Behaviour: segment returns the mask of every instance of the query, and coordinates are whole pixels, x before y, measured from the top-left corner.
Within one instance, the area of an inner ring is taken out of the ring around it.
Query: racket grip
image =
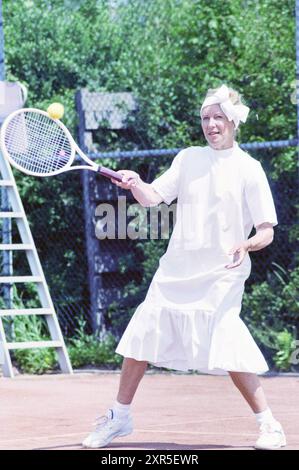
[[[102,167],[99,167],[98,171],[101,175],[111,179],[112,178],[120,182],[122,181],[122,176],[118,173],[106,167],[100,166]]]

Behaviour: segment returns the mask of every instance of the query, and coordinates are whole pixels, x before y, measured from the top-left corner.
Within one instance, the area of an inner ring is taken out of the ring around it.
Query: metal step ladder
[[[0,218],[7,220],[11,220],[15,219],[20,237],[22,243],[12,243],[10,239],[6,240],[0,244],[0,255],[4,253],[10,254],[15,250],[24,250],[30,267],[31,275],[23,276],[15,276],[10,272],[0,276],[0,285],[11,286],[16,283],[36,283],[37,291],[42,308],[15,309],[11,308],[0,309],[0,346],[3,365],[3,375],[7,377],[12,377],[14,376],[10,353],[13,350],[35,348],[54,348],[57,352],[59,364],[62,372],[72,374],[72,368],[54,307],[35,245],[23,206],[10,165],[0,152],[0,190],[7,193],[6,197],[12,210],[8,211],[0,212]],[[17,315],[40,315],[45,317],[48,327],[51,339],[50,341],[18,342],[9,342],[7,341],[2,319],[7,316],[12,318]]]

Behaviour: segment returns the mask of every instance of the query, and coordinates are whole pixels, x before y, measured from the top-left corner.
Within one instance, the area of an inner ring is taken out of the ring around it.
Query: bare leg
[[[250,406],[254,413],[259,413],[266,410],[268,406],[266,398],[258,377],[256,374],[239,372],[229,372],[230,376],[234,383]]]
[[[119,389],[117,397],[118,402],[122,404],[130,404],[132,401],[138,386],[145,373],[147,366],[147,361],[137,361],[131,358],[124,358],[123,362],[121,375]]]

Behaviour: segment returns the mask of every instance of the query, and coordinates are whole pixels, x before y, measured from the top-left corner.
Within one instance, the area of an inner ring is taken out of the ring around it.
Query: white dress
[[[276,213],[270,188],[264,171],[260,163],[245,152],[235,142],[232,148],[224,150],[215,150],[210,147],[190,147],[180,152],[174,159],[170,168],[153,182],[152,186],[168,205],[177,197],[177,214],[175,226],[166,252],[160,260],[144,301],[140,304],[130,321],[115,351],[125,357],[147,361],[156,366],[185,371],[191,369],[214,374],[225,374],[229,371],[262,373],[268,370],[267,363],[244,323],[239,317],[245,282],[251,271],[251,261],[248,253],[239,267],[228,269],[224,266],[233,261],[233,256],[227,253],[234,245],[247,239],[253,227],[265,222],[277,225]]]

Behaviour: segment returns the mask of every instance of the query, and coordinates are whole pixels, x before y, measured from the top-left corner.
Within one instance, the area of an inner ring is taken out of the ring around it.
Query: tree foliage
[[[5,0],[4,8],[7,78],[23,81],[29,88],[29,104],[43,107],[54,99],[61,99],[67,107],[66,123],[74,121],[74,92],[81,87],[106,91],[132,91],[139,99],[147,146],[151,147],[164,146],[178,146],[201,141],[198,108],[207,89],[225,82],[242,92],[251,108],[249,121],[242,131],[242,141],[271,140],[296,137],[296,107],[290,100],[295,73],[295,26],[293,1],[265,0],[212,0],[208,2],[200,0],[91,0],[70,2],[61,0]]]

